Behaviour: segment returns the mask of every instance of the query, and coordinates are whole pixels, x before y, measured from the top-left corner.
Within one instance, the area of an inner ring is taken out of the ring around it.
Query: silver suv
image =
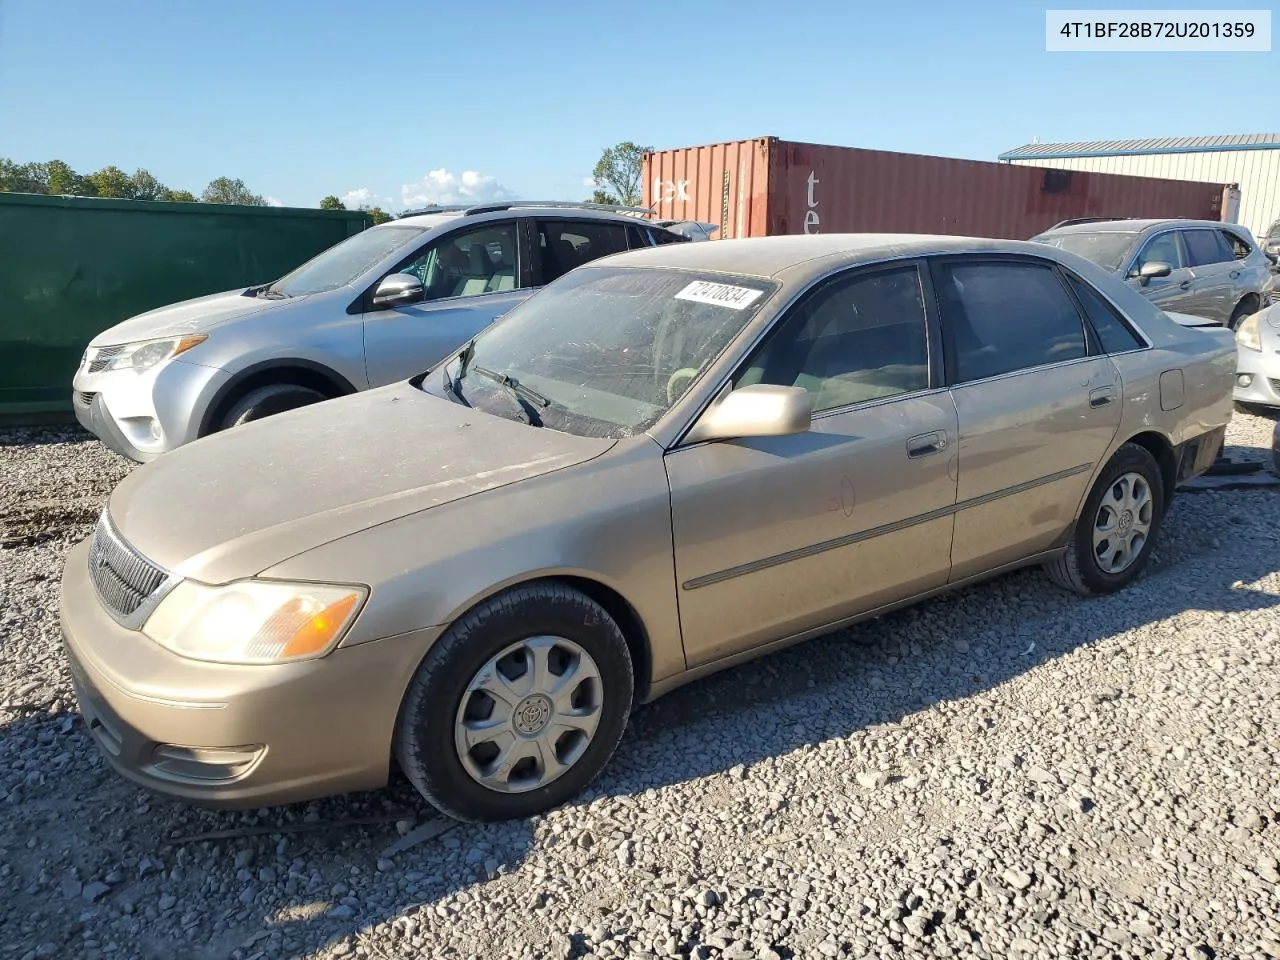
[[[1242,320],[1263,306],[1263,293],[1270,279],[1270,262],[1245,226],[1219,222],[1184,219],[1164,220],[1068,220],[1031,239],[1079,254],[1126,280],[1162,309],[1203,317],[1234,329]]]
[[[210,295],[150,311],[111,327],[92,340],[73,379],[73,403],[78,420],[110,448],[134,460],[145,461],[209,433],[322,400],[405,379],[428,368],[537,289],[576,266],[606,254],[692,239],[687,235],[625,214],[626,209],[583,204],[505,204],[431,209],[370,228],[329,249],[273,283]]]

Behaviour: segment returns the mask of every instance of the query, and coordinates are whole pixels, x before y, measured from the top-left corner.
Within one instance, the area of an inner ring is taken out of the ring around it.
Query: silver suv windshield
[[[1086,258],[1104,269],[1113,272],[1119,270],[1126,261],[1139,235],[1134,232],[1074,232],[1046,233],[1032,239]]]
[[[427,231],[423,228],[407,225],[394,225],[367,229],[325,250],[268,287],[267,296],[294,297],[330,291],[351,283],[376,264],[399,248],[419,238]]]
[[[776,283],[760,278],[666,269],[581,266],[556,280],[489,327],[456,357],[421,380],[423,390],[480,408],[486,412],[581,436],[622,438],[644,431],[662,417],[729,345],[776,290]]]

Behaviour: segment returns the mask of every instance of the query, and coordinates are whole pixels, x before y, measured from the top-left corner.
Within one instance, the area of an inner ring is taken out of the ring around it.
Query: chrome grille
[[[97,525],[89,547],[89,574],[99,598],[108,611],[119,617],[128,617],[137,611],[147,599],[155,593],[167,579],[166,571],[145,558],[120,538],[104,512]]]
[[[87,373],[94,373],[99,372],[107,367],[110,362],[121,353],[123,346],[108,346],[95,349],[89,363]]]
[[[76,402],[81,405],[86,406],[91,406],[97,394],[94,392],[76,392],[74,396]]]

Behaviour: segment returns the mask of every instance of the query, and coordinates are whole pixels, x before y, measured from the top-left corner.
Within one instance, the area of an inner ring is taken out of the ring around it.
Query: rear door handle
[[[1240,270],[1232,270],[1229,275],[1231,279],[1237,279],[1240,275]]]
[[[1095,389],[1090,392],[1089,397],[1089,403],[1092,408],[1097,408],[1105,406],[1109,404],[1113,401],[1115,394],[1114,388],[1109,386]]]
[[[935,431],[911,437],[907,441],[907,453],[909,458],[921,458],[940,452],[946,448],[947,440],[945,431]]]

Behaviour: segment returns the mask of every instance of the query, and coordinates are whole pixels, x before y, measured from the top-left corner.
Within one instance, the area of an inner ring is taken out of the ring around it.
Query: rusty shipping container
[[[1222,220],[1223,198],[1231,185],[1082,172],[785,141],[769,137],[648,153],[644,161],[644,205],[654,207],[656,218],[689,218],[720,225],[716,239],[805,233],[866,232],[928,233],[1026,239],[1064,219],[1079,217],[1183,217]]]

